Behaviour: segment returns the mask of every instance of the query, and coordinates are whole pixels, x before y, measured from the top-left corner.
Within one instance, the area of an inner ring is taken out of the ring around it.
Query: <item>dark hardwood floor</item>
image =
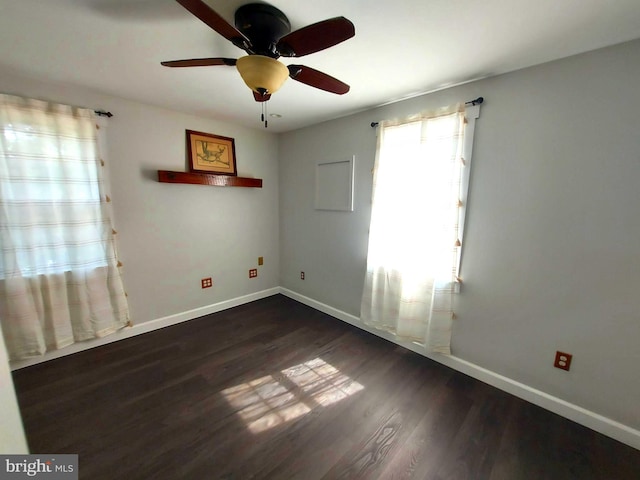
[[[13,372],[31,452],[38,453],[78,453],[81,479],[344,479],[402,479],[465,480],[571,479],[636,480],[640,478],[640,452],[487,385],[364,332],[280,295],[202,318]]]

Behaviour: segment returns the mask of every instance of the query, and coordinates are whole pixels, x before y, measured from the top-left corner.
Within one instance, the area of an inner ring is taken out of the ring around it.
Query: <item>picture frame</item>
[[[221,175],[237,176],[237,171],[235,149],[235,143],[233,138],[190,130],[186,130],[187,160],[190,172],[199,173],[205,173]]]

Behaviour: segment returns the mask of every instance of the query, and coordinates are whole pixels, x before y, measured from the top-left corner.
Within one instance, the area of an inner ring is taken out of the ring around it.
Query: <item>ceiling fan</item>
[[[341,95],[349,91],[350,86],[327,74],[303,65],[285,65],[276,59],[280,57],[299,57],[320,51],[347,40],[355,35],[354,24],[344,17],[336,17],[313,24],[292,32],[289,21],[283,12],[272,6],[264,3],[251,3],[240,7],[236,10],[234,19],[235,27],[230,24],[202,0],[175,0],[191,13],[218,33],[249,54],[238,59],[214,57],[160,62],[164,66],[173,67],[218,66],[236,66],[242,78],[251,90],[257,102],[266,102],[282,85],[288,77],[305,84],[325,91]]]

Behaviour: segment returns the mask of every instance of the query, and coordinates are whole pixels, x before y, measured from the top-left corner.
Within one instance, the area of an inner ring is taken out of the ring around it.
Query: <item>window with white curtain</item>
[[[459,291],[459,270],[474,125],[479,113],[479,105],[466,109],[461,105],[396,121],[384,121],[379,123],[377,157],[374,173],[373,198],[366,274],[361,307],[361,318],[367,325],[393,333],[399,339],[424,344],[429,351],[449,354],[453,309],[453,295]]]
[[[0,95],[0,309],[3,333],[12,360],[31,357],[80,341],[109,334],[128,323],[129,315],[117,259],[104,161],[99,149],[99,127],[94,111],[8,95]]]
[[[53,273],[61,273],[77,268],[98,267],[106,265],[105,251],[102,247],[101,231],[104,227],[100,203],[98,168],[94,162],[97,155],[94,132],[84,132],[79,136],[62,132],[58,135],[38,132],[38,127],[30,124],[10,123],[3,126],[3,164],[6,175],[2,176],[2,201],[5,206],[5,227],[9,230],[15,254],[13,261],[6,261],[0,256],[0,277],[4,277],[18,271],[25,276]],[[56,128],[67,129],[65,117],[57,123]],[[73,239],[67,233],[66,229],[73,229]],[[86,129],[95,128],[90,122]]]

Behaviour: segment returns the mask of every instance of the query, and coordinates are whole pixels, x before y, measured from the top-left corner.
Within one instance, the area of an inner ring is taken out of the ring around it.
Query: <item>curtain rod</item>
[[[94,110],[94,113],[99,116],[104,117],[110,118],[114,116],[113,115],[110,111],[100,110]],[[19,98],[27,98],[29,97],[16,96]],[[77,108],[88,108],[86,107],[76,107],[72,106],[72,107]],[[0,94],[4,94],[1,91]],[[48,101],[46,100],[40,100],[43,101]],[[12,95],[15,96],[17,95]]]
[[[481,104],[484,102],[484,98],[481,96],[473,100],[465,102],[465,105],[469,105],[473,106]],[[379,122],[371,122],[371,127],[374,128],[378,126]]]

